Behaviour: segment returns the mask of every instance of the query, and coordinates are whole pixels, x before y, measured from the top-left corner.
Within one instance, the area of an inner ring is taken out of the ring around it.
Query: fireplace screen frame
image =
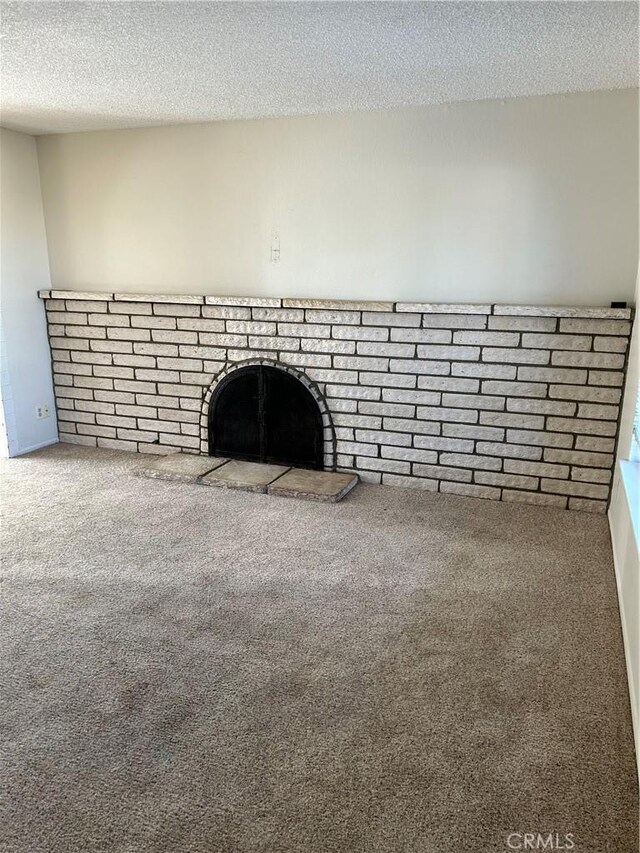
[[[235,363],[228,363],[222,371],[218,374],[205,394],[202,403],[200,423],[200,453],[210,455],[222,455],[216,449],[211,427],[214,411],[219,394],[238,372],[251,367],[264,367],[273,368],[286,374],[301,383],[315,403],[319,419],[318,423],[321,429],[322,445],[317,456],[315,468],[319,470],[336,470],[336,437],[332,417],[326,401],[319,387],[304,373],[278,361],[269,359],[257,358]],[[232,458],[241,458],[239,455]]]

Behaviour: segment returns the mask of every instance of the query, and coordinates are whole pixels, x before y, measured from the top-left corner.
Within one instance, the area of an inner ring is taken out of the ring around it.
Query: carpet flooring
[[[141,456],[59,445],[3,463],[0,716],[2,799],[0,850],[7,853],[502,853],[523,842],[524,833],[571,835],[576,853],[637,853],[638,803],[630,716],[607,520],[593,515],[373,486],[360,486],[340,504],[328,505],[144,479],[131,475]]]

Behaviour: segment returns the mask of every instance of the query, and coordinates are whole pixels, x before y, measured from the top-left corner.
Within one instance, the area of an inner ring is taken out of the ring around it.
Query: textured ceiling
[[[638,85],[638,6],[632,2],[300,2],[296,3],[154,2],[2,2],[1,72],[3,125],[34,133],[59,132],[343,111],[488,98],[629,87]]]

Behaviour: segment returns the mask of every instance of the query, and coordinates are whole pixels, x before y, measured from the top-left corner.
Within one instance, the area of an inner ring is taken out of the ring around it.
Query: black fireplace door
[[[247,460],[291,465],[321,470],[323,466],[323,430],[320,410],[309,390],[297,379],[284,371],[266,365],[251,365],[235,371],[220,382],[212,398],[209,410],[209,454]]]

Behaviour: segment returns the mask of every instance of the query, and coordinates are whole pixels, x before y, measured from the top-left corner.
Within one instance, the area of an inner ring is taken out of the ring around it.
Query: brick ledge
[[[611,319],[630,320],[632,308],[612,308],[593,306],[549,306],[489,304],[466,304],[314,299],[275,298],[267,297],[220,296],[89,292],[51,289],[37,291],[40,299],[64,299],[139,302],[159,302],[177,304],[199,304],[229,306],[244,306],[278,308],[312,308],[316,309],[433,314],[477,314],[508,316],[528,316],[591,319]]]

